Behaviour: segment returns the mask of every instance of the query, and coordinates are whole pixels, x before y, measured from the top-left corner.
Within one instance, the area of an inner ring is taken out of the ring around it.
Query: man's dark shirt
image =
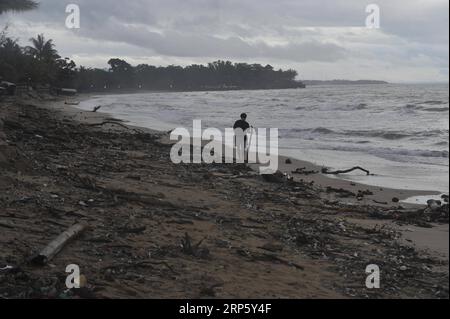
[[[250,126],[246,121],[241,119],[241,120],[236,121],[234,125],[233,129],[241,128],[244,132],[248,129],[250,128]]]

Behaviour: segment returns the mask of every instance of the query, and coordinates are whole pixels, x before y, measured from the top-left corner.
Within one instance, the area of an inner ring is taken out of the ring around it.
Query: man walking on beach
[[[233,127],[235,134],[236,156],[237,159],[241,159],[244,158],[244,162],[247,162],[248,158],[247,145],[247,132],[250,127],[249,123],[247,121],[247,114],[243,113],[240,120],[236,121]]]

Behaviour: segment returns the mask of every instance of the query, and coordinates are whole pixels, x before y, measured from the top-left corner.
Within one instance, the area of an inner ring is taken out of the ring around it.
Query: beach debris
[[[287,158],[285,162],[287,164],[292,164],[292,160],[288,158]]]
[[[188,233],[185,233],[185,237],[181,239],[181,248],[183,253],[187,255],[195,256],[196,257],[206,259],[209,255],[209,250],[206,248],[200,248],[200,245],[205,241],[206,237],[200,240],[197,244],[193,245],[192,243],[192,239]]]
[[[439,204],[440,201],[430,200],[428,205],[426,208],[414,209],[404,209],[400,207],[393,209],[383,209],[379,207],[376,210],[375,208],[368,213],[371,218],[384,219],[388,219],[411,223],[421,227],[429,228],[433,227],[428,223],[432,222],[449,223],[449,208],[448,204],[440,205]]]
[[[349,173],[356,170],[360,170],[364,172],[369,176],[369,175],[373,175],[375,174],[371,174],[370,171],[363,168],[359,166],[357,166],[350,169],[346,170],[329,171],[329,168],[323,168],[322,170],[322,174],[325,174],[336,175]]]
[[[77,106],[81,103],[79,102],[71,102],[65,101],[65,103],[66,105]]]
[[[392,202],[395,203],[399,203],[400,201],[400,199],[396,197],[394,197],[393,199],[392,197]]]
[[[363,190],[365,191],[359,190],[358,193],[361,196],[372,196],[375,194],[372,191],[368,190]]]
[[[304,168],[298,168],[294,171],[292,171],[293,174],[304,175],[308,175],[317,174],[320,172],[313,170],[307,170],[306,167],[302,167]]]
[[[438,200],[431,199],[427,201],[428,208],[432,211],[436,211],[441,208],[442,204],[442,202]]]
[[[423,212],[424,215],[427,221],[433,221],[449,223],[449,205],[448,203],[444,204],[443,205],[441,201],[432,199],[428,201],[427,202],[427,207]]]
[[[387,202],[375,200],[372,200],[374,203],[382,205],[387,205],[390,203]]]
[[[271,183],[282,183],[286,182],[286,174],[285,174],[280,171],[275,172],[277,173],[271,174],[263,174],[261,175],[264,181]]]
[[[54,240],[47,245],[39,254],[35,256],[31,259],[31,263],[37,265],[44,265],[56,256],[64,247],[67,243],[75,238],[88,228],[86,223],[79,223],[74,225],[62,233]]]
[[[338,197],[346,198],[351,197],[355,197],[356,195],[356,194],[350,191],[346,190],[342,188],[336,188],[329,186],[326,188],[326,192],[329,193],[334,193],[338,194]]]
[[[94,108],[92,112],[95,113],[103,106],[100,105],[95,107]]]

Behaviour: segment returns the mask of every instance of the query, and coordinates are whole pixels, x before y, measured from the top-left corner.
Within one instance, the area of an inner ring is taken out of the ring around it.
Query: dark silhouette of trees
[[[73,87],[77,77],[76,63],[67,58],[61,59],[52,40],[46,40],[43,35],[38,35],[36,38],[30,39],[32,46],[23,48],[18,45],[16,40],[7,37],[5,29],[0,35],[0,78],[13,82],[20,83],[48,85],[56,87],[66,86]]]
[[[30,41],[33,45],[26,48],[28,54],[34,57],[37,61],[44,62],[53,62],[60,58],[54,44],[53,45],[53,40],[46,40],[44,36],[41,34],[35,38],[31,38]]]
[[[276,70],[270,65],[239,63],[218,60],[204,65],[193,64],[185,67],[173,65],[160,67],[144,64],[133,66],[123,59],[113,58],[108,61],[109,69],[77,68],[76,63],[68,58],[61,58],[56,49],[52,39],[47,40],[42,34],[30,39],[31,45],[25,48],[20,47],[16,41],[7,37],[5,31],[0,34],[0,76],[5,80],[14,82],[49,85],[55,87],[66,87],[75,88],[81,91],[93,92],[126,90],[130,91],[147,90],[176,90],[180,91],[256,89],[272,89],[295,88],[303,87],[302,83],[296,80],[298,73],[294,70]]]
[[[36,8],[37,8],[38,4],[34,1],[30,0],[0,0],[0,14],[10,11],[23,11],[30,10]]]
[[[263,66],[258,64],[234,63],[227,61],[216,61],[212,62],[207,65],[199,65],[195,64],[184,67],[172,65],[165,67],[159,67],[143,64],[133,67],[124,60],[116,59],[111,59],[108,63],[110,67],[108,74],[104,74],[104,70],[89,70],[91,77],[91,87],[105,87],[108,89],[115,89],[120,88],[124,89],[189,90],[217,90],[250,89],[293,88],[303,87],[301,82],[296,81],[297,73],[295,70],[276,70],[270,65]],[[101,73],[104,83],[96,83]],[[97,77],[93,75],[97,73]]]
[[[60,67],[64,67],[64,62],[60,61],[60,57],[52,40],[46,40],[42,34],[34,38],[30,39],[32,46],[25,47],[24,53],[33,60],[29,68],[29,78],[33,82],[53,85],[58,83],[58,75],[60,71]]]

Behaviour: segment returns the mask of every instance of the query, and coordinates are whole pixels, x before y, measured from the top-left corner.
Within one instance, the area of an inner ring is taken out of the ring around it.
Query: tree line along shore
[[[79,66],[72,59],[60,57],[53,40],[45,38],[42,34],[30,40],[30,45],[24,47],[19,45],[18,40],[8,36],[7,28],[0,33],[0,81],[3,81],[3,93],[8,94],[8,85],[15,84],[28,87],[68,88],[83,92],[99,92],[123,90],[227,90],[252,89],[273,89],[302,88],[306,85],[296,80],[298,73],[294,70],[277,70],[270,65],[239,63],[218,60],[204,65],[195,64],[183,67],[174,65],[164,66],[156,66],[145,64],[133,66],[126,61],[118,58],[113,58],[108,61],[109,68],[104,69]]]

